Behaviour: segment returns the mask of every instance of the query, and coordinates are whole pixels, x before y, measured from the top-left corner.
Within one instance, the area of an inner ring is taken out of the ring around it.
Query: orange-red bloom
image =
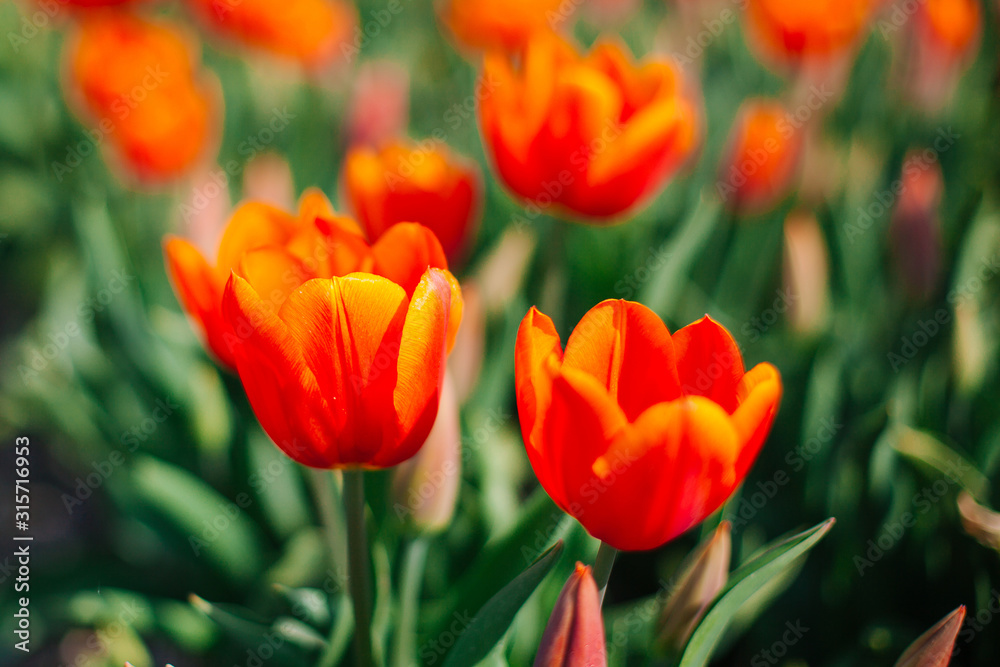
[[[747,25],[753,43],[767,60],[781,64],[798,65],[806,61],[824,61],[848,51],[858,40],[881,0],[750,0],[746,10]]]
[[[800,130],[783,106],[779,102],[760,99],[745,102],[733,127],[719,180],[718,189],[722,200],[733,209],[741,211],[761,211],[776,203],[789,190],[802,154],[802,139]]]
[[[341,53],[357,23],[356,13],[352,4],[341,0],[194,0],[187,0],[190,6],[208,26],[225,36],[263,50],[298,62],[307,67],[320,67],[327,64]]]
[[[165,22],[154,22],[123,12],[98,12],[84,17],[71,41],[67,54],[67,84],[71,99],[94,124],[90,134],[116,148],[115,155],[140,179],[152,181],[174,178],[188,170],[203,156],[217,134],[221,116],[210,79],[196,67],[198,59],[189,42],[178,29]]]
[[[392,226],[401,222],[417,222],[430,228],[438,237],[448,258],[453,261],[460,258],[473,231],[481,190],[478,169],[470,162],[458,158],[442,147],[394,142],[377,151],[366,147],[354,148],[347,156],[344,169],[344,185],[352,208],[371,239],[378,239]]]
[[[403,286],[411,295],[427,267],[447,269],[445,256],[432,232],[417,224],[398,225],[371,247],[366,242],[358,225],[353,220],[336,216],[324,195],[317,190],[309,190],[301,198],[297,216],[259,202],[245,202],[234,213],[220,241],[214,266],[189,241],[174,237],[167,239],[165,245],[167,267],[182,305],[201,331],[207,346],[220,361],[231,368],[237,367],[232,345],[240,339],[222,315],[221,307],[224,289],[231,272],[235,272],[275,310],[308,279],[341,276],[354,272],[367,272],[382,275]]]
[[[560,5],[566,0],[449,0],[442,10],[441,18],[458,40],[464,45],[473,49],[498,50],[513,52],[521,49],[535,33],[550,31],[557,27]]]
[[[655,60],[637,67],[616,44],[601,43],[583,57],[570,44],[553,35],[535,35],[518,65],[503,55],[487,55],[479,96],[484,141],[500,177],[517,194],[542,209],[550,206],[593,219],[605,219],[625,213],[649,198],[691,155],[698,141],[700,124],[695,103],[685,92],[679,71],[669,62]]]
[[[569,338],[564,352],[552,321],[533,307],[521,324],[516,345],[516,392],[521,428],[531,464],[541,484],[560,507],[578,519],[591,535],[621,550],[644,550],[658,547],[713,513],[743,480],[770,430],[783,388],[775,367],[764,362],[745,374],[740,351],[730,334],[707,316],[671,335],[660,319],[644,305],[620,300],[603,302],[587,313]]]

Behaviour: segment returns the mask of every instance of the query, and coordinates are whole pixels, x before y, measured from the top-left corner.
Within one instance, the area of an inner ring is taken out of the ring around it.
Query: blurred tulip
[[[963,71],[971,61],[982,29],[981,11],[977,0],[925,0],[918,5],[913,21],[913,29],[909,35],[906,79],[908,91],[915,102],[930,112],[937,112],[950,100],[958,79]]]
[[[959,495],[957,501],[957,506],[961,519],[963,527],[968,534],[976,539],[985,547],[1000,551],[1000,514],[981,505],[966,491],[962,491]]]
[[[535,35],[519,65],[504,56],[487,55],[479,95],[484,142],[500,177],[512,191],[529,202],[529,210],[554,209],[604,223],[627,214],[648,200],[693,153],[699,137],[701,123],[695,101],[685,92],[680,72],[668,62],[655,60],[638,67],[615,43],[600,43],[586,56],[580,55],[572,45],[553,35]]]
[[[745,17],[751,44],[767,62],[780,66],[797,67],[818,62],[828,62],[849,52],[859,39],[882,0],[748,0]]]
[[[344,54],[344,49],[351,48],[352,32],[357,24],[357,15],[353,5],[345,0],[285,0],[278,2],[271,0],[188,0],[188,4],[207,26],[224,36],[281,57],[293,60],[308,68],[321,68]]]
[[[550,32],[562,22],[561,5],[567,0],[446,0],[440,12],[441,20],[460,43],[473,50],[498,50],[512,52],[521,50],[532,36],[540,32]]]
[[[956,639],[964,621],[966,611],[965,606],[960,606],[919,638],[908,648],[897,662],[894,667],[946,667],[950,663]]]
[[[777,204],[792,188],[801,159],[803,142],[800,127],[789,120],[790,115],[780,102],[763,99],[755,99],[744,103],[731,132],[717,188],[721,198],[731,210],[753,213],[765,211]]]
[[[520,291],[527,274],[530,261],[533,256],[537,243],[537,238],[531,230],[509,227],[501,235],[499,239],[478,265],[475,272],[477,283],[481,293],[484,311],[488,313],[497,313],[502,311],[510,304]]]
[[[817,333],[826,321],[829,299],[829,253],[823,233],[814,215],[802,212],[793,212],[786,220],[784,228],[784,285],[789,303],[789,321],[795,330],[806,335]]]
[[[401,64],[390,60],[377,60],[363,63],[358,70],[350,97],[346,125],[346,134],[351,145],[379,145],[405,133],[410,120],[408,110],[410,91],[409,72]]]
[[[920,152],[913,152],[904,159],[898,199],[891,220],[889,233],[896,263],[907,292],[916,298],[926,298],[932,295],[937,286],[940,277],[942,244],[938,210],[943,189],[943,178],[940,166],[936,161],[928,161]]]
[[[462,302],[458,283],[445,268],[429,268],[427,249],[418,244],[437,241],[419,225],[399,225],[372,249],[370,270],[307,280],[285,298],[277,310],[267,299],[268,293],[233,271],[223,297],[223,318],[235,335],[230,348],[250,403],[265,432],[292,459],[315,468],[387,468],[411,458],[425,442],[437,415],[447,356],[461,317]],[[295,257],[265,249],[270,262],[294,265]]]
[[[218,138],[222,117],[215,81],[198,69],[198,56],[185,36],[169,23],[151,21],[121,12],[100,12],[85,16],[68,43],[66,54],[68,76],[66,84],[70,99],[82,114],[98,124],[89,132],[95,145],[107,141],[114,147],[113,155],[123,162],[128,172],[147,182],[175,178],[192,168]]]
[[[461,483],[461,433],[459,419],[459,407],[454,383],[449,372],[445,371],[437,417],[424,445],[416,455],[399,465],[394,472],[392,486],[394,511],[399,519],[406,519],[419,531],[431,533],[443,530],[450,524],[455,508]]]
[[[482,193],[479,171],[471,162],[452,155],[446,147],[428,140],[422,143],[393,142],[378,150],[362,146],[351,150],[346,157],[343,177],[348,201],[371,239],[377,239],[395,224],[402,222],[418,222],[434,231],[450,261],[455,262],[459,260],[473,235]]]
[[[272,153],[264,153],[257,155],[248,162],[243,171],[243,195],[245,199],[257,201],[283,209],[287,209],[293,207],[295,199],[294,192],[294,180],[290,165],[284,158]]]
[[[604,667],[607,663],[604,626],[598,589],[589,567],[577,562],[576,568],[561,591],[543,634],[533,667]]]
[[[678,651],[683,648],[711,604],[727,583],[731,554],[731,527],[728,521],[723,521],[710,538],[701,543],[689,556],[679,569],[674,589],[658,620],[656,634],[656,644],[667,650]]]
[[[365,268],[370,262],[370,252],[355,221],[336,216],[324,195],[319,190],[308,190],[301,198],[297,216],[266,204],[252,201],[241,204],[233,214],[219,242],[215,266],[210,265],[200,250],[188,240],[168,236],[164,245],[167,268],[182,306],[199,328],[210,351],[227,367],[236,368],[228,340],[234,333],[222,318],[221,307],[224,288],[232,271],[237,271],[268,297],[275,308],[281,305],[289,293],[310,278],[340,275]],[[445,267],[443,254],[430,265]]]
[[[515,388],[522,432],[530,462],[541,484],[559,507],[579,520],[591,535],[620,550],[643,550],[657,548],[712,514],[745,478],[770,429],[783,390],[775,367],[764,362],[745,374],[741,353],[728,331],[707,316],[672,335],[654,313],[641,304],[619,300],[603,302],[588,312],[577,326],[563,351],[553,321],[533,307],[523,320],[518,334],[515,355]]]
[[[449,360],[449,370],[454,380],[458,403],[463,404],[477,384],[483,363],[486,331],[486,315],[479,285],[476,281],[467,281],[462,284],[463,302],[463,322],[457,333],[454,347]]]
[[[953,349],[953,359],[958,388],[967,395],[974,394],[990,375],[995,347],[993,343],[994,335],[983,326],[981,306],[973,299],[960,299],[954,305],[955,323],[952,341]]]

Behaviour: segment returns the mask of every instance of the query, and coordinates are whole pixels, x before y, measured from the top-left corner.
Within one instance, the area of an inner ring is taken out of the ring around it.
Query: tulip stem
[[[604,542],[601,542],[595,561],[593,571],[593,575],[599,591],[599,598],[602,605],[604,599],[608,583],[618,550]]]
[[[371,628],[373,604],[372,600],[370,576],[369,552],[366,534],[365,513],[364,478],[362,470],[345,470],[343,474],[344,486],[344,498],[347,521],[349,574],[348,582],[354,610],[355,630],[354,640],[356,663],[359,667],[370,667],[374,666]]]
[[[404,563],[401,583],[399,624],[395,636],[393,664],[397,667],[408,667],[413,664],[416,649],[415,641],[420,592],[424,574],[429,544],[428,539],[422,536],[414,539],[408,546]]]

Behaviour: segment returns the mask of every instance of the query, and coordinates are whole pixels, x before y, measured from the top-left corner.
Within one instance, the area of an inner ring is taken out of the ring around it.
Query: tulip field
[[[0,4],[0,640],[0,665],[31,667],[414,667],[995,666],[1000,658],[1000,465],[1000,2],[981,0],[14,0]]]

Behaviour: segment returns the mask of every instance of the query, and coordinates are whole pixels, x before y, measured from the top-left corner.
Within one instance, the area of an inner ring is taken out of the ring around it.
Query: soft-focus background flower
[[[686,555],[728,519],[734,568],[765,542],[835,515],[837,523],[811,557],[747,603],[717,654],[717,663],[841,665],[888,665],[950,610],[966,604],[956,663],[993,666],[1000,651],[1000,568],[994,482],[1000,473],[1000,57],[997,3],[974,0],[664,0],[539,2],[540,24],[588,51],[605,36],[641,64],[658,58],[677,70],[697,120],[687,160],[669,163],[669,177],[600,215],[628,211],[600,226],[562,220],[572,206],[525,205],[511,176],[554,187],[548,175],[505,168],[481,134],[480,111],[518,102],[495,78],[477,82],[484,44],[516,50],[525,33],[514,19],[535,4],[414,0],[77,2],[27,0],[0,3],[0,490],[12,488],[15,436],[32,438],[32,656],[12,650],[13,549],[0,548],[0,664],[117,666],[303,665],[346,613],[343,561],[327,555],[303,469],[282,455],[258,426],[237,377],[209,357],[171,289],[161,243],[167,233],[186,238],[209,259],[237,203],[249,197],[288,211],[311,185],[323,191],[338,213],[370,218],[371,236],[394,222],[393,206],[352,183],[348,154],[400,143],[414,150],[388,150],[390,194],[440,208],[466,309],[448,370],[458,408],[460,449],[433,450],[395,490],[392,470],[369,475],[376,602],[374,635],[392,658],[389,595],[401,585],[404,544],[427,517],[426,572],[414,648],[421,664],[440,664],[471,614],[558,537],[566,551],[489,664],[530,665],[556,600],[578,561],[592,564],[597,544],[541,490],[527,459],[514,404],[514,345],[518,326],[532,304],[551,317],[563,340],[595,303],[617,297],[646,304],[673,332],[708,313],[732,333],[749,368],[768,360],[780,370],[785,394],[771,434],[740,491],[706,522],[657,550],[620,554],[604,606],[609,663],[644,665],[661,606]],[[141,69],[104,41],[73,59],[94,13],[124,11],[172,30]],[[450,200],[440,186],[448,164],[460,165],[473,202]],[[0,506],[0,544],[9,544],[14,515],[8,495]],[[754,127],[745,111],[763,99],[777,116]],[[434,494],[457,495],[453,516]],[[430,193],[406,194],[414,181]],[[447,424],[434,437],[457,437]]]

